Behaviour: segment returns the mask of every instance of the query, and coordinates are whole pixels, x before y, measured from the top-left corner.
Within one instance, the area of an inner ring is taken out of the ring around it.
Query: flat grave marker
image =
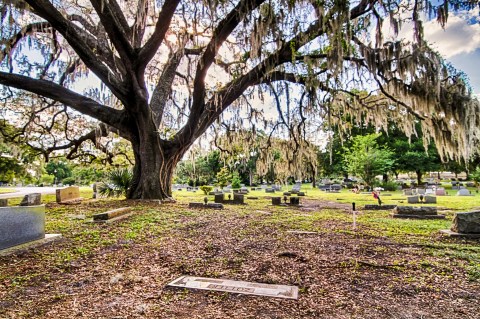
[[[257,283],[253,282],[239,281],[224,279],[217,279],[201,277],[187,276],[181,276],[170,283],[166,286],[194,289],[209,290],[245,294],[287,299],[298,299],[298,287],[293,286]]]

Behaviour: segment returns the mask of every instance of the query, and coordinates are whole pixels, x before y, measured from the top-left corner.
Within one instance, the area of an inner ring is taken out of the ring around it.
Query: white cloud
[[[451,16],[448,20],[446,27],[443,30],[437,21],[430,21],[424,24],[424,34],[427,41],[447,59],[459,54],[471,53],[480,47],[480,24],[468,24],[468,17],[456,16]]]

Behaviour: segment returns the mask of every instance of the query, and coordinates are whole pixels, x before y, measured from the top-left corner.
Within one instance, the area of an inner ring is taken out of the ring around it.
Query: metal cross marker
[[[298,299],[298,287],[294,286],[280,285],[266,284],[250,282],[229,280],[225,279],[217,279],[200,277],[186,276],[181,276],[167,285],[169,286],[196,289],[230,292],[279,298],[288,299]]]

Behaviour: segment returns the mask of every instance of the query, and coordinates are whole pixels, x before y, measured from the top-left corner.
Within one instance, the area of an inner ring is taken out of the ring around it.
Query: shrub
[[[227,186],[228,182],[231,178],[231,175],[228,169],[229,168],[224,167],[216,174],[218,186],[223,187]]]
[[[237,189],[241,187],[241,181],[238,173],[236,172],[235,171],[232,175],[231,185],[233,189]]]
[[[62,180],[62,182],[64,185],[68,185],[70,186],[75,184],[76,182],[76,178],[72,176],[71,177],[67,177]]]
[[[133,176],[133,172],[127,168],[120,168],[111,171],[107,174],[108,182],[102,182],[98,184],[97,189],[98,193],[102,196],[109,197],[116,197],[125,196],[131,184]]]
[[[199,187],[201,191],[202,190],[203,191],[205,195],[207,195],[213,190],[213,186],[204,185]]]
[[[387,182],[383,182],[381,185],[382,189],[383,187],[385,191],[396,191],[399,185],[395,182],[391,181]]]

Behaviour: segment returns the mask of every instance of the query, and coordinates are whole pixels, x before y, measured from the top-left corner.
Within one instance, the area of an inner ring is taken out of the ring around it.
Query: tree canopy
[[[422,13],[436,15],[440,23],[445,24],[450,9],[471,9],[477,1],[436,3],[365,0],[353,2],[341,0],[330,1],[250,0],[226,1],[139,0],[135,2],[122,0],[59,1],[37,0],[8,0],[1,3],[1,24],[0,79],[4,116],[14,117],[31,143],[49,152],[68,149],[70,158],[96,147],[108,153],[117,151],[107,136],[119,136],[131,142],[135,163],[132,184],[127,193],[128,198],[165,198],[171,196],[170,184],[175,166],[195,140],[217,121],[230,130],[247,128],[254,132],[260,125],[298,143],[316,135],[310,123],[338,125],[343,132],[350,128],[347,118],[362,119],[382,128],[388,118],[398,121],[399,127],[408,134],[415,133],[415,120],[421,121],[423,136],[427,142],[433,137],[442,156],[469,157],[471,143],[476,143],[479,124],[479,102],[474,100],[462,74],[453,69],[424,42],[422,28]],[[401,27],[412,24],[413,41],[407,42],[394,39]],[[279,117],[274,119],[261,107],[262,103],[275,105]],[[383,23],[390,23],[391,37],[382,30]]]

